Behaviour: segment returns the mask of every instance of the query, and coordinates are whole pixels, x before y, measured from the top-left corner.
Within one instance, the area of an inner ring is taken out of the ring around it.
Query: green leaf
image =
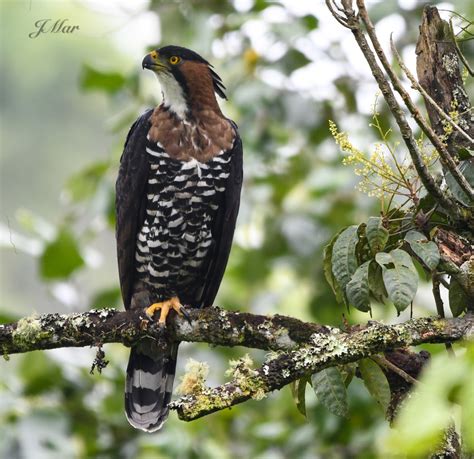
[[[94,195],[104,175],[107,171],[111,163],[103,161],[105,162],[98,162],[88,166],[86,168],[70,177],[66,184],[66,190],[70,198],[74,202],[78,202],[86,199]]]
[[[358,241],[357,226],[353,225],[342,231],[338,238],[336,240],[333,247],[332,262],[332,272],[338,284],[341,288],[344,291],[352,276],[355,272],[357,268],[356,249],[356,245]]]
[[[440,261],[440,256],[439,251],[437,245],[433,241],[429,241],[423,234],[414,230],[411,230],[406,234],[405,239],[408,243],[413,251],[421,260],[431,271],[435,269],[438,265]]]
[[[383,409],[384,413],[387,411],[390,401],[391,396],[390,393],[390,389],[388,381],[384,373],[377,363],[370,359],[363,359],[358,362],[359,369],[365,385],[369,392]]]
[[[298,410],[302,415],[306,417],[306,403],[305,398],[306,386],[309,381],[309,377],[304,377],[291,383],[290,386],[295,403]]]
[[[382,270],[381,266],[372,260],[369,265],[369,270],[368,277],[369,287],[370,293],[375,300],[381,303],[384,303],[388,296],[388,294],[384,284]]]
[[[369,288],[368,274],[370,261],[367,261],[358,267],[347,286],[346,287],[346,293],[349,303],[359,310],[367,313],[370,309]]]
[[[458,154],[459,158],[461,161],[470,159],[474,157],[474,151],[463,147],[458,150]]]
[[[348,413],[348,406],[346,388],[340,371],[335,367],[329,367],[318,372],[312,375],[311,378],[312,385],[318,399],[329,411],[339,416],[346,417]]]
[[[85,90],[101,90],[110,93],[115,93],[124,87],[126,81],[126,77],[120,73],[116,72],[107,72],[98,70],[88,65],[83,65],[80,81],[81,88]]]
[[[449,303],[450,309],[454,317],[461,315],[467,307],[468,298],[466,293],[460,284],[456,279],[452,278],[451,279],[449,291]]]
[[[46,246],[44,251],[39,260],[40,272],[41,276],[46,279],[53,279],[66,278],[76,270],[84,265],[84,261],[80,253],[78,245],[73,235],[67,229],[61,229],[58,234],[55,240],[51,242]]]
[[[324,248],[323,253],[323,270],[325,277],[333,292],[335,296],[338,303],[344,303],[344,297],[342,291],[337,282],[332,271],[332,263],[333,247],[336,240],[339,236],[341,232],[338,232],[330,241]]]
[[[369,246],[373,254],[375,254],[383,250],[388,240],[389,234],[388,230],[383,226],[383,219],[380,217],[370,217],[368,220],[366,230],[366,235],[368,240]]]
[[[394,249],[390,253],[380,252],[376,254],[376,262],[381,266],[384,284],[386,288],[389,298],[394,304],[398,312],[402,311],[412,302],[417,290],[418,284],[418,274],[409,254],[401,249]]]
[[[312,30],[317,28],[319,22],[317,17],[313,15],[309,14],[307,15],[302,17],[301,20],[308,30]]]
[[[445,179],[448,186],[454,197],[459,201],[468,207],[473,205],[473,203],[459,185],[450,172],[445,173]],[[474,159],[471,159],[463,161],[459,164],[458,168],[461,173],[466,179],[469,184],[474,188]]]
[[[285,55],[279,62],[282,66],[287,72],[291,72],[306,65],[311,62],[305,54],[298,50],[294,48],[290,48]]]

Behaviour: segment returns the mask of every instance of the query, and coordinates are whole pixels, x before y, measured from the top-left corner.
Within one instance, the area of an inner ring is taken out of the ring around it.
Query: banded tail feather
[[[171,400],[178,349],[178,344],[174,344],[162,354],[155,352],[155,356],[150,352],[146,354],[146,345],[141,344],[140,348],[134,347],[131,351],[127,368],[125,394],[125,410],[127,419],[133,427],[149,432],[159,431],[169,414],[168,406]]]

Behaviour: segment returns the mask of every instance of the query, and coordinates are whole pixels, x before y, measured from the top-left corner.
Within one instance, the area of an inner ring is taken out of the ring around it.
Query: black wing
[[[217,215],[213,229],[213,238],[215,242],[212,253],[210,257],[210,262],[200,303],[200,307],[207,307],[212,305],[219,289],[229,257],[238,213],[240,204],[240,198],[243,176],[243,156],[242,143],[237,130],[237,126],[233,123],[236,132],[236,136],[231,157],[231,167],[229,177],[228,177],[222,202],[217,211]]]
[[[145,214],[146,196],[146,188],[149,168],[146,153],[146,144],[148,131],[150,127],[149,118],[153,110],[149,110],[140,117],[131,127],[126,140],[123,153],[120,162],[120,167],[116,185],[116,239],[119,274],[122,296],[125,308],[129,309],[135,276],[135,255],[137,234],[143,224]]]

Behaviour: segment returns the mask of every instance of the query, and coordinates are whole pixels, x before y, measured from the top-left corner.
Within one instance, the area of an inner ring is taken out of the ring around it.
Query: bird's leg
[[[145,312],[148,318],[152,319],[156,311],[160,309],[160,317],[158,323],[163,326],[166,322],[166,319],[171,309],[176,311],[178,315],[183,316],[183,308],[178,297],[173,297],[165,301],[156,303],[155,303],[146,308]]]

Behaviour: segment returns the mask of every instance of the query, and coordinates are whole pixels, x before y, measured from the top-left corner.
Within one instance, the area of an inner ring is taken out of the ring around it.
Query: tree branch
[[[452,342],[474,336],[474,315],[451,319],[429,318],[412,319],[402,324],[388,325],[371,322],[364,328],[355,331],[345,332],[336,327],[324,326],[285,316],[265,316],[229,311],[213,307],[200,310],[189,310],[190,322],[176,316],[170,319],[166,328],[160,328],[156,322],[150,322],[142,311],[119,311],[111,309],[96,310],[68,315],[48,314],[23,318],[14,323],[0,325],[0,348],[4,355],[54,348],[94,346],[115,342],[129,346],[146,337],[158,340],[204,342],[215,345],[234,346],[239,345],[266,350],[281,351],[268,356],[263,366],[256,370],[238,364],[233,380],[221,386],[195,394],[185,396],[172,404],[181,419],[188,421],[253,398],[262,398],[266,393],[280,388],[293,381],[327,367],[352,362],[391,349],[424,343],[439,343]]]
[[[204,342],[215,345],[232,346],[241,345],[253,348],[268,350],[290,350],[307,343],[313,333],[328,334],[339,329],[312,323],[306,323],[294,318],[279,315],[267,316],[229,311],[214,307],[199,310],[189,309],[190,322],[180,317],[171,317],[166,328],[162,328],[155,322],[149,321],[143,310],[121,311],[110,309],[93,310],[86,312],[67,315],[55,314],[35,315],[21,319],[14,323],[0,325],[0,348],[4,355],[57,348],[93,346],[109,343],[121,343],[127,346],[131,346],[146,337],[158,340]]]
[[[187,395],[172,403],[170,408],[176,410],[180,419],[189,421],[243,402],[251,398],[260,399],[267,393],[280,388],[306,375],[314,373],[328,367],[357,361],[363,358],[391,349],[424,343],[443,343],[471,338],[474,334],[474,316],[470,315],[460,319],[447,319],[431,318],[413,319],[401,324],[392,325],[370,322],[367,327],[357,331],[347,333],[333,327],[330,333],[326,331],[314,333],[305,345],[291,351],[269,356],[261,367],[255,370],[244,365],[238,366],[232,381],[215,388],[208,388],[197,394]]]

